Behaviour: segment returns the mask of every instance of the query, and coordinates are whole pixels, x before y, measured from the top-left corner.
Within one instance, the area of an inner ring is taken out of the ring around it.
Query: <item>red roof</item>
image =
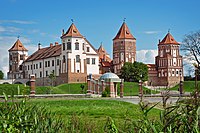
[[[47,48],[42,48],[38,50],[26,59],[26,63],[27,62],[35,60],[45,59],[48,58],[58,56],[61,54],[61,45],[54,45],[56,46],[45,47]]]
[[[157,66],[154,64],[147,64],[147,67],[150,68],[155,68]]]
[[[17,41],[15,43],[8,51],[28,51],[23,45],[19,39],[17,39]]]
[[[118,39],[137,39],[135,38],[134,38],[129,29],[125,22],[124,22],[119,30],[117,34],[113,40]]]
[[[169,32],[160,43],[159,41],[159,44],[178,44],[179,46],[179,44],[173,37]]]
[[[111,63],[107,61],[103,61],[105,62],[102,62],[102,66],[105,67],[110,67],[111,65]]]
[[[73,22],[65,34],[62,35],[61,38],[68,37],[83,37],[78,30],[74,24]]]

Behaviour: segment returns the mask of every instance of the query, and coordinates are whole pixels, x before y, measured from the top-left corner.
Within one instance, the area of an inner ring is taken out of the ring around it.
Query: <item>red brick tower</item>
[[[121,68],[125,62],[131,62],[133,63],[136,59],[136,39],[131,33],[128,27],[124,21],[123,23],[117,34],[113,40],[113,64],[114,74],[115,72],[118,76],[119,75],[121,74],[120,69],[121,71]]]
[[[172,35],[168,32],[168,34],[166,35],[162,41],[159,41],[158,48],[158,56],[156,56],[156,60],[157,74],[158,79],[157,83],[158,85],[167,86],[173,86],[177,84],[181,81],[183,81],[183,65],[182,56],[180,55],[179,48],[180,44],[174,39]],[[153,82],[155,82],[154,80]]]

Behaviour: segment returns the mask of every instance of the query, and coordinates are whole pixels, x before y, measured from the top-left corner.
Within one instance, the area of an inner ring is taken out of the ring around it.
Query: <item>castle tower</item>
[[[27,59],[28,55],[28,51],[23,45],[19,39],[17,39],[17,40],[12,47],[8,50],[9,52],[9,66],[8,79],[13,79],[24,78],[25,76],[24,70],[23,61]]]
[[[82,36],[76,27],[74,23],[72,23],[65,34],[64,29],[61,37],[62,41],[61,52],[60,61],[61,59],[61,74],[67,74],[68,80],[67,78],[67,82],[85,82],[86,80],[87,75],[92,74],[99,74],[99,67],[98,65],[99,57],[96,51],[96,50],[89,42],[86,38]]]
[[[133,63],[136,59],[136,39],[131,33],[128,27],[124,21],[118,32],[116,36],[114,37],[113,42],[113,65],[114,73],[117,73],[115,74],[120,75],[120,72],[121,68],[125,62],[129,62]]]
[[[158,83],[163,86],[173,86],[177,84],[181,81],[183,81],[183,62],[181,54],[180,56],[179,48],[180,44],[176,41],[170,33],[168,33],[164,38],[162,41],[159,41],[158,48],[158,56],[156,56],[156,60],[157,74],[159,81]]]

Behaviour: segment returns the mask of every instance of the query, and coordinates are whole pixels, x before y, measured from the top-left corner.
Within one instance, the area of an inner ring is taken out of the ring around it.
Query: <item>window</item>
[[[10,71],[12,71],[12,65],[10,65],[9,68]]]
[[[50,67],[50,61],[48,61],[48,67]]]
[[[41,69],[42,67],[42,63],[41,61],[39,66],[40,66]]]
[[[48,71],[46,71],[46,78],[48,75]]]
[[[67,42],[67,50],[71,50],[71,42]]]
[[[57,65],[59,65],[59,59],[57,59]]]
[[[176,74],[180,73],[178,72],[180,71],[176,71]]]
[[[92,58],[92,64],[95,64],[95,58]]]
[[[29,69],[29,64],[28,66],[28,71]]]
[[[45,61],[45,67],[47,67],[47,61]]]
[[[38,69],[38,64],[36,64],[36,69]]]
[[[9,56],[11,57],[9,57],[12,62],[12,55]]]
[[[75,50],[79,50],[79,43],[77,41],[75,44]]]
[[[63,55],[63,63],[65,63],[66,62],[65,55]]]
[[[35,63],[34,65],[34,70],[35,68]]]
[[[90,58],[86,58],[87,65],[88,64],[90,64]]]
[[[31,66],[31,71],[32,69],[32,64]]]
[[[65,43],[63,43],[63,52],[65,49]]]
[[[84,52],[84,44],[83,42],[82,49]]]
[[[42,71],[40,71],[40,77],[42,77]]]
[[[20,55],[20,60],[23,60],[24,55]]]
[[[80,55],[76,55],[76,62],[80,62]]]
[[[90,47],[87,47],[87,52],[90,52]]]
[[[54,60],[52,60],[52,66],[54,66]]]
[[[37,78],[37,74],[35,72],[35,78]]]

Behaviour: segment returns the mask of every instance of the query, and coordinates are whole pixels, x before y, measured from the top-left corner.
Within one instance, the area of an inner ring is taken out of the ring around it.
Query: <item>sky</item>
[[[0,68],[6,76],[8,69],[8,49],[12,47],[18,36],[23,44],[29,51],[29,55],[37,49],[37,45],[40,41],[43,47],[49,46],[50,43],[61,42],[60,36],[61,36],[62,29],[67,30],[71,24],[71,19],[73,19],[74,23],[82,35],[86,37],[95,48],[98,48],[102,43],[108,53],[112,56],[112,39],[114,38],[123,22],[124,18],[126,18],[126,22],[132,34],[137,40],[136,44],[137,54],[137,61],[148,63],[154,63],[157,52],[158,39],[163,39],[169,30],[174,37],[176,41],[180,42],[184,39],[184,35],[200,29],[200,19],[199,14],[200,10],[199,6],[200,2],[199,0],[49,0],[0,0]],[[188,74],[186,70],[184,74]]]

